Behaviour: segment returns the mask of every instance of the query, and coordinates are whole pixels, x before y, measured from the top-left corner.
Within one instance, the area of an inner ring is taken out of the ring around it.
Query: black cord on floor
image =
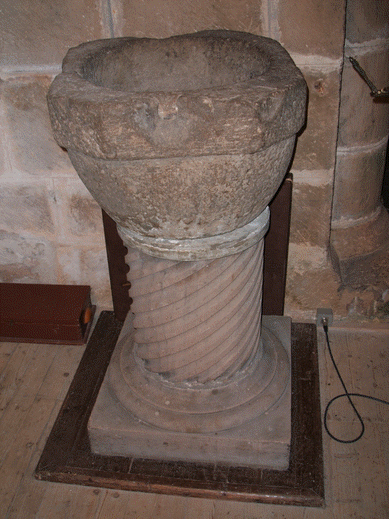
[[[360,414],[356,408],[351,397],[358,397],[368,399],[387,405],[389,405],[389,401],[384,400],[367,395],[356,393],[349,393],[340,373],[333,356],[330,344],[328,330],[328,324],[323,318],[323,328],[330,357],[338,377],[344,389],[344,394],[337,395],[328,402],[324,414],[324,427],[328,435],[334,440],[340,443],[348,444],[357,442],[364,435],[365,429],[364,421]],[[348,400],[361,425],[361,431],[355,438],[348,440],[344,440],[335,436],[329,431],[327,422],[329,409],[336,400],[346,397]]]

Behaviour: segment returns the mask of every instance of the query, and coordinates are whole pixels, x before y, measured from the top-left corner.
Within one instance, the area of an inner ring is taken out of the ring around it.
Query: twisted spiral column
[[[189,262],[173,262],[150,257],[131,249],[128,259],[131,266],[129,277],[131,284],[130,294],[133,299],[135,354],[143,360],[146,369],[162,375],[172,382],[194,381],[204,383],[223,377],[231,376],[245,365],[260,346],[260,337],[263,240],[240,254],[209,261]]]
[[[239,252],[231,253],[237,242],[226,235],[225,239],[229,246],[228,255],[220,256],[220,242],[216,257],[209,259],[183,260],[166,258],[154,257],[132,246],[127,239],[130,289],[132,307],[110,366],[109,377],[110,390],[125,408],[138,420],[159,428],[179,432],[211,433],[236,427],[266,412],[281,396],[288,380],[289,364],[286,352],[278,341],[269,331],[261,329],[261,313],[264,234],[267,228],[267,214],[258,238],[254,239],[250,227],[246,247],[239,232]],[[203,244],[194,243],[201,252],[204,248]],[[207,256],[212,247],[207,243]]]

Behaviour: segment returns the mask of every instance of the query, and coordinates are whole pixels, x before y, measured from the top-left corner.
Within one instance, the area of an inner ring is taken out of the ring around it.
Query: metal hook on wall
[[[352,57],[348,57],[351,63],[354,68],[364,80],[368,85],[371,91],[370,94],[373,98],[389,98],[389,86],[379,90],[373,83],[369,78],[364,70],[360,65],[356,59]]]

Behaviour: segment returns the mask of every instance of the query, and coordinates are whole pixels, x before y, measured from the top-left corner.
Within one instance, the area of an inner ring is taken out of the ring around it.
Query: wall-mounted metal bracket
[[[348,57],[353,67],[364,80],[368,85],[371,91],[370,94],[373,98],[389,98],[389,87],[386,87],[379,90],[373,83],[369,78],[364,70],[360,65],[356,59],[352,57]]]

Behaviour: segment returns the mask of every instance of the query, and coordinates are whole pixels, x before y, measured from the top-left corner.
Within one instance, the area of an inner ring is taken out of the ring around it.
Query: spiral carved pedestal
[[[97,453],[115,455],[133,455],[156,458],[224,462],[278,468],[287,467],[290,433],[290,373],[288,352],[290,320],[286,318],[266,318],[263,325],[261,314],[263,258],[263,237],[237,254],[195,261],[179,261],[153,257],[131,247],[128,253],[130,292],[133,302],[89,424],[89,431],[92,448]]]

